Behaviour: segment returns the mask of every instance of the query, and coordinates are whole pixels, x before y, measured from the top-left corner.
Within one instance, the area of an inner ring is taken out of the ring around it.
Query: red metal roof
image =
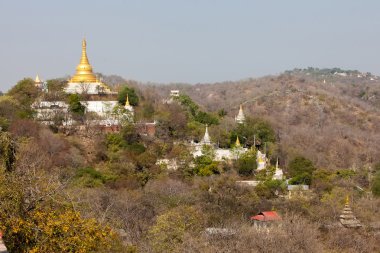
[[[260,213],[256,215],[251,217],[250,219],[252,220],[261,221],[276,221],[281,220],[281,218],[276,211],[267,211],[263,212],[260,212]]]

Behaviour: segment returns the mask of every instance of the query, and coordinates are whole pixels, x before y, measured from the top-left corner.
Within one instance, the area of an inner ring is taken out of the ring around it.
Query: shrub
[[[113,181],[117,178],[115,176],[108,174],[102,173],[92,168],[82,168],[84,169],[79,169],[76,174],[76,183],[81,185],[85,187],[91,187],[89,188],[100,186],[109,181]]]
[[[189,206],[180,206],[169,211],[159,216],[158,217],[155,225],[149,230],[148,234],[149,242],[152,247],[154,252],[171,252],[176,251],[180,247],[183,242],[185,233],[188,232],[196,233],[200,231],[202,227],[202,217],[200,213],[193,207]]]
[[[241,155],[237,161],[237,166],[238,172],[240,175],[247,176],[252,175],[252,172],[256,170],[257,166],[256,157],[256,152],[253,150],[251,150]]]
[[[80,103],[80,96],[77,94],[71,94],[68,98],[69,110],[73,115],[82,116],[84,115],[86,107]]]
[[[294,184],[306,184],[310,185],[311,183],[312,178],[312,174],[315,169],[313,162],[306,158],[301,156],[297,156],[289,163],[288,168],[289,175],[292,177],[291,183]]]
[[[380,197],[380,171],[377,171],[377,172],[374,177],[372,183],[371,189],[373,194],[378,197]]]

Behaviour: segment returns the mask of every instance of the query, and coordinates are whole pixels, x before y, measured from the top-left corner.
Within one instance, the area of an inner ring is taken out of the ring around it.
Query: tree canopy
[[[122,105],[124,105],[126,101],[126,99],[128,94],[129,103],[133,106],[137,106],[139,103],[139,97],[138,97],[134,88],[131,88],[127,86],[123,86],[119,92],[118,93],[118,102]]]

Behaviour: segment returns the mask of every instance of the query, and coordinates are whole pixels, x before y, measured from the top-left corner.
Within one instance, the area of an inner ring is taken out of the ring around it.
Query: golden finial
[[[41,81],[38,74],[37,75],[35,79],[35,83],[41,83]]]
[[[349,197],[350,196],[346,195],[345,205],[349,205]]]
[[[127,93],[125,105],[126,107],[129,106],[130,106],[129,99],[129,97]]]
[[[238,136],[237,135],[236,144],[235,142],[236,147],[240,147],[241,146],[240,141]]]
[[[87,40],[83,39],[82,44],[82,53],[81,62],[80,60],[81,64],[88,64],[89,66],[89,62],[87,56],[86,47],[87,43],[86,45],[86,41]]]

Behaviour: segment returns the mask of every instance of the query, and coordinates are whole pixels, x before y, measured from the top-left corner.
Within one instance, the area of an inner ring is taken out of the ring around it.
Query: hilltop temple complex
[[[80,62],[76,68],[76,73],[69,79],[67,84],[64,88],[64,92],[67,94],[74,94],[87,95],[88,99],[86,100],[81,100],[80,102],[85,108],[85,113],[92,113],[97,117],[90,122],[94,125],[107,126],[117,126],[123,118],[130,122],[133,122],[134,110],[130,104],[127,96],[125,106],[120,106],[118,102],[115,98],[117,93],[112,91],[108,86],[99,80],[93,72],[93,69],[89,62],[87,55],[87,45],[86,40],[82,40],[82,52]],[[69,105],[64,101],[43,101],[39,100],[31,106],[38,112],[36,118],[43,123],[47,124],[51,124],[53,119],[56,115],[60,114],[63,119],[63,125],[72,125],[74,122],[69,113]],[[35,86],[46,92],[47,90],[46,83],[42,82],[37,74],[35,81]],[[102,99],[98,100],[100,96]]]
[[[214,161],[222,161],[235,160],[239,158],[242,154],[246,153],[249,149],[242,146],[240,142],[239,137],[237,136],[234,147],[230,149],[223,149],[216,146],[212,141],[209,132],[208,127],[206,124],[205,132],[203,137],[201,141],[197,143],[191,141],[192,153],[194,157],[198,157],[203,155],[203,150],[205,146],[213,148],[214,156],[215,154]],[[259,150],[257,150],[256,155],[257,171],[266,169],[269,164],[269,161],[265,153],[263,153]],[[282,169],[279,168],[278,160],[277,158],[273,179],[282,180],[284,177]],[[256,148],[255,146],[251,148]]]

